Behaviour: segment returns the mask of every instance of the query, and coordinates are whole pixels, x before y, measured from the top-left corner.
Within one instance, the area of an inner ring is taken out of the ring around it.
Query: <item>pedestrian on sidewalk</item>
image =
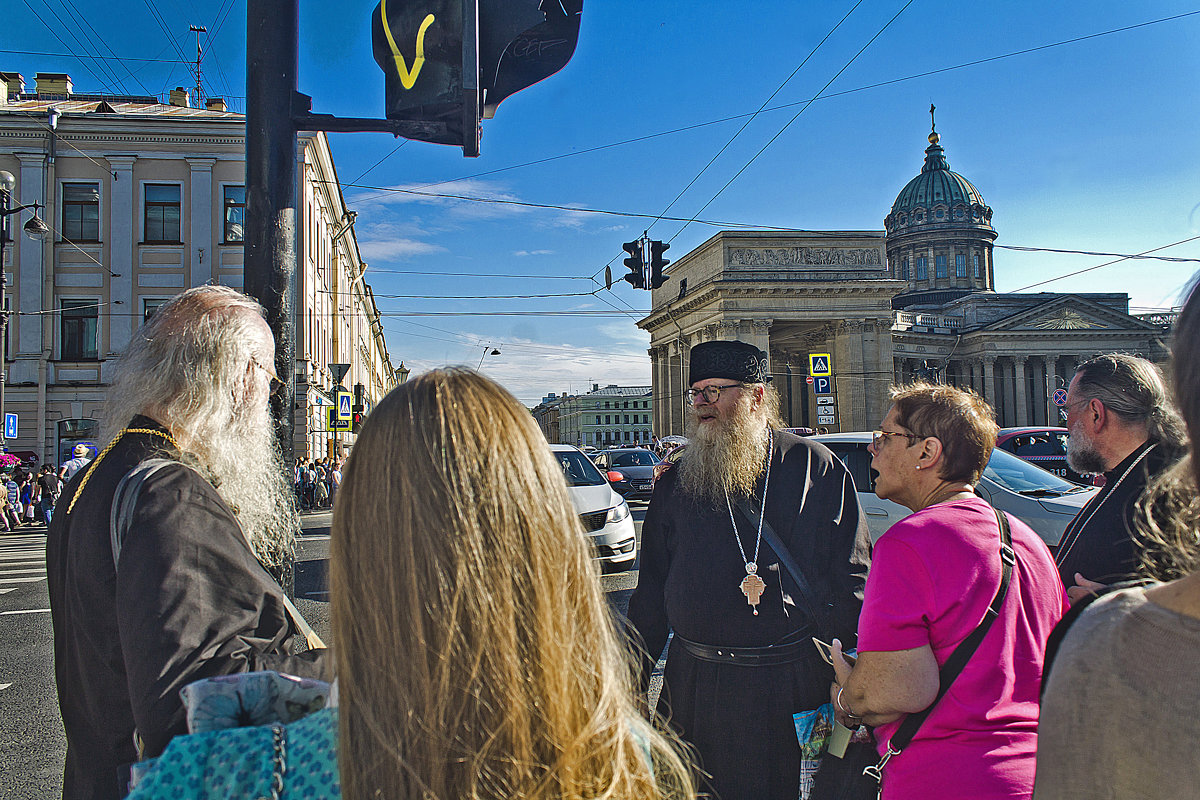
[[[324,650],[294,653],[305,627],[275,576],[291,558],[298,522],[269,414],[269,396],[278,382],[272,333],[257,302],[228,287],[206,285],[183,292],[160,307],[123,354],[104,415],[105,447],[65,488],[47,536],[47,576],[54,631],[56,683],[67,743],[63,796],[72,800],[114,800],[124,795],[130,763],[160,754],[172,737],[187,731],[179,690],[201,677],[268,669],[328,679],[330,662]]]
[[[54,508],[61,491],[61,483],[50,464],[46,464],[41,468],[41,472],[37,480],[39,492],[39,503],[42,515],[42,521],[48,527],[52,519]]]
[[[690,773],[674,744],[639,715],[634,704],[631,671],[615,629],[561,469],[528,411],[498,384],[467,370],[438,370],[407,381],[382,400],[364,424],[346,470],[331,535],[330,584],[338,671],[337,704],[289,725],[236,729],[177,738],[129,800],[176,800],[180,778],[221,786],[221,798],[266,797],[271,774],[279,775],[282,800],[297,798],[492,800],[544,800],[692,798]],[[251,777],[231,787],[230,775]]]

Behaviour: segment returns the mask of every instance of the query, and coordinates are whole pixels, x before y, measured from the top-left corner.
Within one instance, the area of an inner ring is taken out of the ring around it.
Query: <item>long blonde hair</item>
[[[692,777],[673,744],[649,726],[634,709],[630,663],[616,632],[561,469],[528,411],[501,387],[469,370],[445,369],[419,376],[390,393],[368,417],[347,465],[334,516],[330,568],[334,639],[339,677],[341,786],[346,799],[498,800],[552,798],[648,798],[692,796]]]

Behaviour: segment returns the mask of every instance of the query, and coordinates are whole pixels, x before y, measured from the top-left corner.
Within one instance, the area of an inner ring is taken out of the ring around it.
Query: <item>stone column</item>
[[[216,251],[213,234],[213,168],[216,158],[187,158],[190,167],[189,222],[189,234],[184,241],[190,242],[190,249],[184,256],[184,262],[187,273],[186,286],[191,287],[206,283],[216,274]]]
[[[983,393],[988,402],[992,404],[994,408],[997,406],[997,394],[994,369],[995,367],[995,358],[992,356],[984,356],[982,360],[983,362]]]
[[[110,298],[115,307],[127,310],[129,317],[110,317],[109,336],[110,352],[124,352],[134,331],[141,325],[141,303],[135,303],[133,295],[136,249],[135,229],[139,216],[139,208],[132,168],[137,157],[130,155],[110,155],[105,157],[113,173],[113,181],[109,183],[111,208],[105,216],[110,226],[110,240],[108,247],[110,270],[118,276],[110,279]]]
[[[1031,424],[1029,417],[1029,410],[1026,369],[1027,355],[1016,355],[1013,357],[1015,394],[1014,402],[1015,406],[1014,424],[1019,426]]]
[[[1060,424],[1060,420],[1058,412],[1058,406],[1054,403],[1053,396],[1059,386],[1057,378],[1057,355],[1052,355],[1045,355],[1047,390],[1047,398],[1046,402],[1048,426],[1056,426]]]

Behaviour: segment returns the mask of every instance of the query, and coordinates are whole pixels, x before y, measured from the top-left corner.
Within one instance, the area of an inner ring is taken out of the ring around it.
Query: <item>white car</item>
[[[1066,528],[1078,512],[1099,489],[1072,483],[996,447],[993,451],[975,492],[995,507],[1021,519],[1045,541],[1052,551],[1056,548]],[[867,449],[872,437],[870,431],[818,435],[811,438],[827,447],[842,460],[854,479],[860,504],[866,516],[872,540],[876,541],[893,524],[913,512],[899,504],[878,498],[874,493],[874,481],[877,474],[870,466],[871,456]]]
[[[550,445],[552,453],[563,469],[571,500],[579,516],[584,530],[593,543],[595,555],[605,573],[623,572],[632,568],[636,557],[635,530],[628,504],[610,485],[606,478],[584,453],[574,446],[554,444]]]

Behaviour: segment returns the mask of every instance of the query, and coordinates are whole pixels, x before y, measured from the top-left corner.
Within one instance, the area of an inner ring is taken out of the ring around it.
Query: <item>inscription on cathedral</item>
[[[792,247],[788,248],[741,248],[729,250],[729,264],[735,266],[882,266],[880,251],[876,248],[835,248],[813,247]]]

